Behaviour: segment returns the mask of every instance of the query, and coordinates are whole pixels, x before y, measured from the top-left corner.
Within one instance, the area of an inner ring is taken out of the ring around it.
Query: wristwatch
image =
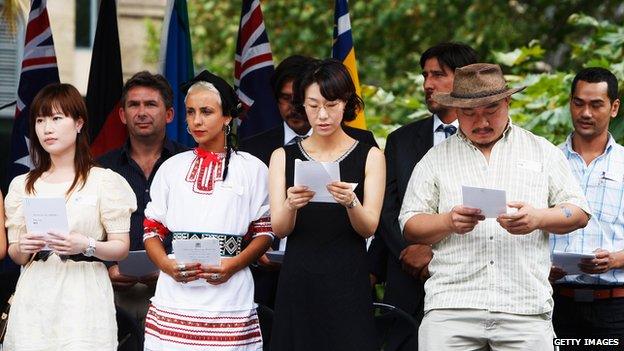
[[[95,254],[96,246],[96,240],[90,237],[89,238],[89,243],[87,247],[83,253],[83,255],[87,257],[91,257]]]
[[[354,198],[351,202],[346,205],[347,209],[351,209],[355,207],[358,203],[358,199],[357,196],[354,196]]]

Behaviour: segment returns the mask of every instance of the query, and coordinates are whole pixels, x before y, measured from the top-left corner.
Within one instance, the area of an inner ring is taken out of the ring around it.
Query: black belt
[[[62,261],[69,260],[77,262],[103,262],[98,258],[93,256],[89,257],[82,254],[77,254],[73,255],[58,255]],[[40,260],[45,262],[53,253],[52,251],[40,251],[35,254],[34,260],[36,261]]]

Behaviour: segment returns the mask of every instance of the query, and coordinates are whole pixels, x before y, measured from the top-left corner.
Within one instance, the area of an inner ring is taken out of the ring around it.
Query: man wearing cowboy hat
[[[429,151],[415,167],[406,192],[399,219],[405,238],[411,242],[432,245],[433,259],[429,265],[430,276],[425,285],[425,314],[419,332],[419,348],[425,350],[463,350],[470,349],[517,350],[552,350],[554,334],[550,317],[553,306],[549,281],[550,258],[548,233],[562,234],[586,226],[589,210],[581,189],[573,176],[561,151],[548,141],[512,124],[508,114],[511,95],[524,88],[508,88],[499,65],[479,63],[456,69],[452,93],[435,93],[432,98],[441,105],[456,108],[460,131]],[[509,212],[486,220],[479,209],[462,206],[462,185],[505,190]]]
[[[428,275],[427,267],[432,257],[430,245],[408,244],[404,239],[399,226],[398,217],[401,205],[413,168],[430,149],[455,133],[458,125],[455,111],[439,104],[431,99],[434,92],[450,92],[453,85],[455,68],[478,62],[477,53],[469,46],[462,43],[444,42],[431,47],[424,51],[420,58],[427,109],[431,112],[431,116],[408,124],[399,128],[388,135],[384,151],[386,158],[386,188],[379,226],[371,247],[375,248],[381,246],[382,250],[369,250],[369,261],[378,262],[382,256],[385,272],[386,282],[383,302],[398,307],[412,316],[419,325],[423,316],[424,296],[424,280]],[[417,351],[417,329],[405,324],[403,328],[397,327],[391,328],[384,350],[391,351],[402,350]]]

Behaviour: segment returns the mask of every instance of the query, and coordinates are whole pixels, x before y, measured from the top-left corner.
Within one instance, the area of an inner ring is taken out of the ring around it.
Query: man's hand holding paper
[[[453,207],[449,213],[449,224],[451,232],[459,234],[465,234],[472,231],[479,221],[484,220],[485,216],[481,214],[481,210],[477,208],[468,207],[463,205],[459,205]]]
[[[539,228],[542,213],[529,204],[522,202],[509,202],[508,205],[511,210],[506,213],[499,215],[497,218],[498,223],[511,234],[516,234],[521,235],[528,234]]]
[[[618,263],[617,255],[624,256],[623,252],[611,252],[605,249],[599,248],[594,251],[595,257],[593,258],[587,258],[581,259],[579,266],[582,272],[589,274],[600,274],[605,273],[612,269],[617,269],[621,267],[622,263]]]

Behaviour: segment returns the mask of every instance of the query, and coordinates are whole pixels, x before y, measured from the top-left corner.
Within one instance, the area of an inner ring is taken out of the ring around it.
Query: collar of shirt
[[[572,139],[574,132],[571,132],[567,137],[565,142],[559,146],[566,154],[566,156],[573,154],[581,157],[573,148],[573,144]],[[613,147],[616,142],[610,133],[608,133],[608,140],[605,149],[602,154],[598,158],[609,153]]]
[[[311,127],[307,133],[303,135],[299,135],[288,126],[286,122],[283,122],[284,132],[284,136],[283,145],[287,145],[292,139],[298,136],[305,137],[309,137],[312,133],[312,129]]]
[[[163,144],[163,149],[161,153],[161,158],[167,158],[175,154],[176,154],[176,148],[173,142],[169,138],[165,136]],[[128,138],[124,144],[121,149],[121,155],[124,160],[128,162],[130,158],[131,148],[130,138]]]
[[[437,115],[438,114],[433,114],[433,128],[432,130],[435,134],[438,127],[438,126],[443,125],[447,126],[448,125],[452,125],[459,129],[459,123],[457,119],[455,119],[452,123],[448,124],[444,124],[441,120]],[[444,134],[444,132],[442,131],[437,131],[440,133]]]

